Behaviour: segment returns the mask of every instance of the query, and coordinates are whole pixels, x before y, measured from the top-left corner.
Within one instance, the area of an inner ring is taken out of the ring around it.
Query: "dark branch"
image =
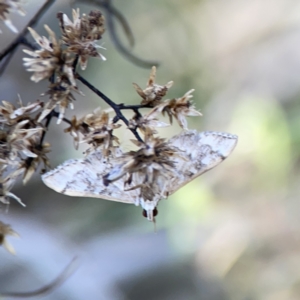
[[[115,111],[116,115],[115,119],[113,120],[122,120],[128,127],[129,123],[126,117],[122,114],[121,110],[120,105],[115,103],[105,95],[99,90],[82,77],[81,75],[77,73],[76,76],[76,78],[80,81],[96,94],[100,97]],[[143,141],[135,129],[129,128],[132,132],[138,141],[143,142]],[[124,106],[122,103],[121,106],[125,107]]]
[[[48,294],[58,287],[71,276],[74,271],[74,265],[76,261],[76,257],[72,259],[72,260],[65,268],[62,272],[62,273],[57,276],[53,281],[46,285],[36,290],[27,292],[8,292],[0,293],[0,297],[19,298],[26,298],[44,295]]]
[[[150,68],[153,66],[159,67],[159,62],[155,61],[150,61],[144,60],[136,56],[126,48],[120,40],[117,34],[115,26],[114,18],[116,18],[120,23],[129,41],[130,45],[132,45],[133,39],[132,33],[128,23],[125,18],[112,4],[112,0],[87,0],[83,1],[77,0],[77,2],[85,3],[88,2],[99,6],[103,8],[106,12],[107,26],[111,39],[114,44],[116,48],[123,56],[134,64],[140,67],[145,68]]]
[[[54,2],[56,0],[47,0],[43,5],[37,12],[24,28],[18,35],[14,41],[6,48],[0,53],[0,61],[1,63],[2,59],[12,52],[14,52],[17,47],[19,44],[24,42],[24,38],[27,32],[27,27],[32,27],[38,22],[41,17]],[[4,65],[5,66],[1,68],[0,73],[3,73],[3,69],[7,66],[8,62],[6,61]],[[12,58],[10,56],[8,59]]]

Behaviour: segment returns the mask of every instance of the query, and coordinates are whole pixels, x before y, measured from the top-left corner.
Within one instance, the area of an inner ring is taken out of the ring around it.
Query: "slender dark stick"
[[[13,56],[16,49],[17,48],[13,49],[10,53],[9,52],[5,60],[2,61],[4,62],[0,62],[0,78],[1,76],[4,72],[12,57]]]
[[[0,297],[4,297],[9,298],[7,297],[20,298],[29,298],[37,296],[45,295],[51,292],[60,285],[73,274],[75,270],[74,267],[75,262],[76,264],[77,257],[76,257],[72,259],[72,260],[65,268],[62,272],[62,273],[57,276],[53,281],[46,285],[36,290],[27,292],[10,292],[0,293]]]
[[[43,13],[47,11],[47,9],[56,1],[54,0],[46,0],[46,2],[40,8],[30,21],[27,24],[24,28],[18,35],[14,41],[6,48],[0,53],[0,61],[7,55],[12,51],[21,43],[22,43],[23,39],[27,32],[27,27],[33,27],[39,20]]]
[[[119,21],[129,41],[130,46],[133,46],[133,35],[129,26],[125,18],[113,5],[111,0],[77,0],[77,2],[94,4],[99,6],[106,11],[107,26],[111,39],[114,44],[116,48],[123,56],[134,64],[140,67],[145,68],[150,68],[153,66],[159,66],[159,62],[155,61],[150,61],[142,59],[136,56],[125,47],[121,40],[120,40],[116,31],[115,23],[115,19]]]
[[[120,108],[119,105],[115,103],[111,100],[99,90],[82,77],[80,74],[76,73],[76,78],[80,81],[96,94],[100,97],[115,111],[116,115],[115,119],[113,120],[121,120],[128,126],[129,124],[128,120],[126,118],[122,113]],[[138,141],[143,142],[143,141],[139,135],[136,130],[128,127],[130,129]]]
[[[153,106],[149,105],[126,105],[123,103],[119,103],[121,104],[116,104],[118,105],[120,110],[128,110],[126,109],[134,110],[134,111],[138,109],[145,108],[153,108]]]
[[[115,26],[113,18],[112,13],[108,13],[107,16],[107,25],[109,29],[109,33],[113,42],[114,42],[115,46],[119,52],[123,54],[128,60],[141,67],[145,68],[149,68],[153,66],[154,66],[158,67],[159,63],[155,61],[150,61],[144,60],[136,56],[127,50],[125,46],[120,42],[116,32]],[[116,10],[114,9],[110,1],[106,1],[106,2],[102,4],[102,7],[106,9],[109,12]]]

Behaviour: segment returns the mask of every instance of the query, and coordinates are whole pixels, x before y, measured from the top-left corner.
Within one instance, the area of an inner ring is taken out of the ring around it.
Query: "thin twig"
[[[128,23],[125,18],[113,5],[111,0],[102,0],[104,1],[96,0],[85,0],[83,1],[77,0],[77,2],[85,3],[88,2],[99,6],[106,10],[107,27],[112,41],[118,51],[130,61],[134,64],[140,67],[145,68],[150,68],[153,66],[159,67],[159,62],[155,61],[148,61],[140,58],[136,56],[126,48],[120,40],[117,34],[115,26],[114,19],[115,17],[120,23],[129,41],[130,45],[132,45],[131,39],[133,39],[132,33]]]
[[[125,116],[122,113],[119,104],[114,103],[114,102],[105,95],[99,90],[82,77],[80,74],[76,73],[76,78],[80,81],[96,94],[100,97],[115,111],[116,115],[115,120],[122,120],[127,126],[130,124],[129,123]],[[138,141],[143,142],[143,141],[136,130],[128,127],[130,129]]]
[[[24,36],[26,35],[28,26],[29,27],[33,27],[39,20],[43,14],[45,12],[46,12],[49,7],[53,4],[55,0],[46,0],[46,1],[43,5],[36,13],[33,17],[27,24],[24,28],[18,35],[12,43],[0,53],[0,62],[1,62],[3,58],[7,56],[9,53],[14,52],[16,48],[19,44],[23,42]],[[5,68],[8,63],[9,62],[5,63]],[[3,73],[3,69],[1,69],[1,73]]]
[[[76,257],[72,259],[72,260],[65,268],[53,281],[46,285],[36,290],[27,292],[8,292],[0,293],[0,297],[11,297],[22,298],[26,298],[44,295],[48,294],[61,285],[75,272],[74,264],[76,263],[77,257]]]

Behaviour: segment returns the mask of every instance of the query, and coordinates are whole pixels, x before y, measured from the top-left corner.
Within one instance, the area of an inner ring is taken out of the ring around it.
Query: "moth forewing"
[[[48,172],[42,176],[43,182],[49,187],[57,192],[70,196],[99,198],[107,200],[132,204],[136,204],[135,199],[138,195],[138,190],[124,191],[124,179],[122,178],[106,186],[103,184],[103,176],[108,173],[112,166],[111,162],[103,157],[101,151],[95,151],[87,156],[85,159],[76,159],[67,161],[53,170]]]
[[[209,131],[200,133],[194,130],[192,131],[188,131],[174,137],[170,141],[172,144],[182,151],[180,155],[176,160],[176,164],[177,174],[173,181],[169,186],[168,194],[170,195],[197,177],[221,163],[224,159],[228,157],[235,147],[238,139],[236,135],[232,135],[227,133]]]

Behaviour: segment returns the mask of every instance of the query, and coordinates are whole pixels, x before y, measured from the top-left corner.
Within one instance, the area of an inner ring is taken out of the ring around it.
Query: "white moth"
[[[238,140],[237,136],[226,133],[216,132],[198,132],[195,130],[189,130],[173,137],[168,141],[172,146],[179,149],[179,155],[174,158],[176,167],[172,173],[172,177],[167,179],[163,176],[156,179],[157,185],[152,188],[158,190],[154,199],[143,199],[138,188],[129,189],[125,183],[127,179],[125,175],[117,180],[105,185],[103,178],[109,174],[115,172],[119,165],[115,162],[116,158],[112,159],[103,156],[100,150],[93,151],[83,159],[75,159],[66,161],[55,169],[44,174],[42,178],[45,184],[52,189],[60,193],[71,196],[92,197],[142,206],[144,215],[152,222],[157,212],[156,208],[161,198],[166,198],[197,177],[221,163],[232,152],[236,145]],[[130,186],[137,186],[141,185],[141,180],[134,175]],[[117,157],[123,154],[121,149]]]

